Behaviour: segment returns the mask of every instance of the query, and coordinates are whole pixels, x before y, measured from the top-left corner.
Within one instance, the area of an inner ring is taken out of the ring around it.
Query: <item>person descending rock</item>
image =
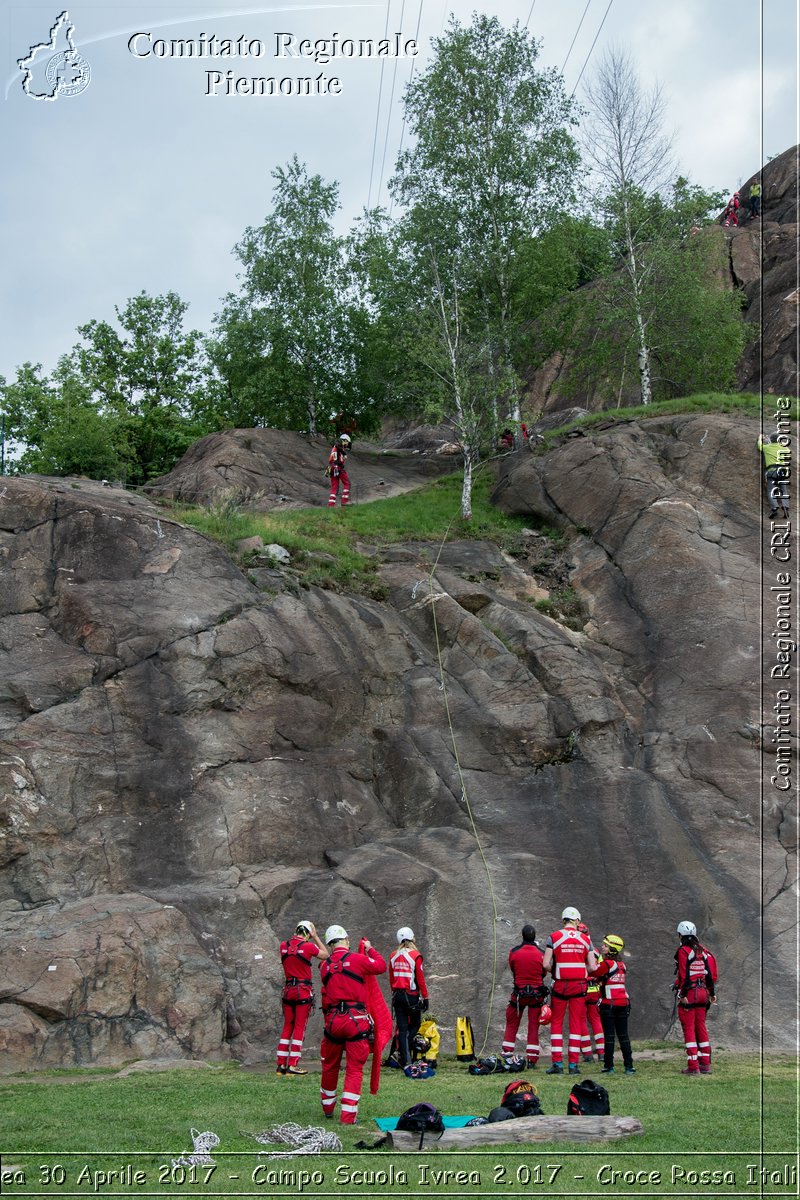
[[[726,227],[733,225],[738,228],[738,218],[740,203],[740,193],[736,191],[728,202],[724,213],[723,224]]]
[[[294,934],[280,945],[280,954],[285,980],[282,992],[283,1026],[278,1043],[276,1059],[276,1075],[304,1075],[308,1073],[299,1064],[307,1023],[314,1004],[314,995],[312,979],[312,960],[317,957],[321,960],[328,959],[329,952],[317,935],[314,924],[307,919],[297,923]]]
[[[593,1062],[595,1050],[598,1061],[602,1061],[604,1054],[604,1033],[599,1010],[600,994],[599,984],[591,977],[587,982],[587,990],[585,999],[586,1011],[586,1032],[582,1039],[582,1057],[584,1062]],[[578,926],[579,931],[585,933],[589,939],[593,952],[597,953],[591,938],[587,925],[581,922]]]
[[[369,1056],[373,1034],[373,1023],[368,1011],[367,976],[386,972],[386,961],[364,938],[359,952],[350,951],[348,934],[342,926],[332,925],[326,930],[325,941],[331,955],[321,966],[324,1031],[321,1046],[322,1071],[320,1093],[323,1112],[326,1117],[333,1117],[337,1099],[337,1088],[342,1056],[346,1057],[344,1085],[342,1090],[340,1120],[342,1124],[354,1124],[357,1118],[365,1065]]]
[[[528,1067],[535,1068],[540,1055],[539,1028],[542,1006],[548,994],[548,990],[543,983],[543,953],[535,942],[536,930],[532,925],[526,924],[521,931],[522,942],[511,949],[507,959],[513,976],[513,986],[506,1010],[506,1022],[502,1048],[503,1055],[514,1054],[517,1034],[523,1014],[527,1009],[527,1033],[526,1058]]]
[[[791,467],[791,449],[779,441],[779,434],[765,437],[760,434],[756,445],[763,456],[771,519],[778,515],[778,504],[782,509],[784,519],[789,520],[789,502],[788,483]]]
[[[596,969],[597,961],[588,937],[579,931],[577,926],[581,919],[581,913],[574,907],[566,907],[562,913],[563,928],[551,934],[544,953],[543,970],[552,974],[553,984],[551,995],[552,1018],[550,1035],[552,1064],[547,1074],[563,1074],[563,1020],[568,1014],[569,1026],[568,1058],[570,1074],[578,1074],[582,1039],[586,1032],[585,1000],[588,976]]]
[[[626,965],[622,957],[625,942],[617,934],[607,934],[601,946],[601,956],[592,978],[600,985],[600,998],[599,1011],[604,1033],[604,1064],[601,1073],[614,1073],[614,1059],[615,1035],[619,1042],[626,1074],[635,1073],[630,1040],[628,1033],[628,1019],[631,1005],[626,983]]]
[[[422,1016],[429,1006],[428,990],[423,970],[423,958],[415,943],[413,930],[407,925],[397,930],[396,936],[398,948],[391,956],[389,966],[389,980],[392,997],[392,1006],[397,1027],[399,1065],[404,1069],[411,1065],[413,1040],[419,1032]]]
[[[346,459],[351,443],[351,438],[347,433],[343,433],[337,439],[332,448],[330,453],[326,472],[331,481],[331,487],[328,504],[329,508],[335,506],[340,483],[342,487],[341,498],[341,506],[349,504],[350,486],[349,477],[345,468]]]
[[[675,965],[676,979],[673,986],[677,993],[678,1016],[682,1027],[687,1057],[687,1066],[681,1073],[691,1076],[711,1073],[711,1052],[706,1020],[709,1006],[716,1001],[717,966],[715,958],[698,940],[696,927],[691,921],[681,921],[676,928],[680,938],[680,945],[675,954]]]

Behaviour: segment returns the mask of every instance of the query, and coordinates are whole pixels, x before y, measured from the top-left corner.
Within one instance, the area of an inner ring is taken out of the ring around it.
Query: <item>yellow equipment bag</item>
[[[466,1016],[457,1016],[455,1024],[456,1052],[457,1058],[462,1061],[470,1061],[474,1059],[474,1038],[470,1018]]]
[[[430,1044],[422,1057],[428,1062],[433,1064],[437,1063],[440,1044],[440,1034],[434,1017],[425,1017],[421,1022],[419,1029],[419,1035],[425,1039]]]

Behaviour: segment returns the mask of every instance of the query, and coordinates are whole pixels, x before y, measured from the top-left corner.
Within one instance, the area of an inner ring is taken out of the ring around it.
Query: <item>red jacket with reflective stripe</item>
[[[571,927],[566,927],[553,933],[550,940],[553,951],[553,979],[567,982],[584,981],[588,976],[588,956],[591,950],[590,939],[578,930]]]
[[[626,986],[626,963],[622,960],[605,958],[600,961],[593,975],[593,979],[601,985],[601,993],[600,1006],[605,1007],[626,1006],[629,1002],[629,996]]]
[[[418,992],[424,998],[428,998],[428,992],[423,970],[423,957],[417,949],[401,947],[391,957],[389,967],[389,981],[391,990],[403,990],[411,992]]]

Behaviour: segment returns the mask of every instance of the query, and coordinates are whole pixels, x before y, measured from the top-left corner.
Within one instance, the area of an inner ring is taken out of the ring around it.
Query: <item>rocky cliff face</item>
[[[461,1011],[498,1047],[508,984],[504,960],[526,920],[548,935],[565,903],[579,906],[597,939],[610,930],[625,937],[635,1009],[633,1036],[661,1036],[669,1024],[675,923],[694,919],[720,957],[725,982],[713,1037],[752,1043],[760,1028],[762,904],[765,913],[767,1034],[779,1045],[794,1041],[782,1021],[782,985],[793,977],[790,812],[768,785],[760,798],[761,505],[755,423],[688,416],[630,423],[568,441],[542,458],[521,452],[504,458],[495,498],[504,509],[572,531],[562,569],[589,616],[582,630],[571,629],[533,606],[553,580],[546,539],[530,531],[516,560],[479,541],[375,548],[390,599],[383,603],[316,590],[259,592],[220,548],[172,520],[147,500],[84,482],[9,478],[0,490],[0,655],[0,954],[0,1070],[61,1063],[111,1063],[142,1056],[271,1058],[278,1024],[279,943],[299,917],[338,923],[388,949],[399,924],[412,924],[425,953],[435,1012],[446,1034]]]
[[[737,368],[737,386],[743,391],[795,395],[797,386],[797,348],[800,299],[798,288],[798,165],[799,145],[774,158],[744,183],[741,189],[742,203],[739,226],[722,229],[711,226],[703,235],[725,239],[728,269],[723,282],[730,288],[740,289],[743,297],[743,315],[753,334]],[[527,412],[548,415],[568,410],[576,401],[564,389],[564,377],[569,367],[568,359],[556,353],[539,370],[531,371],[527,380]],[[749,220],[749,186],[760,177],[763,191],[761,219]],[[634,378],[620,390],[620,405],[634,405],[641,401]],[[589,411],[598,411],[606,405],[601,393],[581,392],[580,404]]]

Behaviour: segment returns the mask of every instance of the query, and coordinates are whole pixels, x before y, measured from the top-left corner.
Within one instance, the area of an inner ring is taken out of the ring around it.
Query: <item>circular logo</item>
[[[91,76],[91,69],[87,60],[76,51],[62,51],[53,56],[49,61],[46,68],[46,76],[49,83],[54,86],[57,95],[72,96],[79,94],[88,86]]]

